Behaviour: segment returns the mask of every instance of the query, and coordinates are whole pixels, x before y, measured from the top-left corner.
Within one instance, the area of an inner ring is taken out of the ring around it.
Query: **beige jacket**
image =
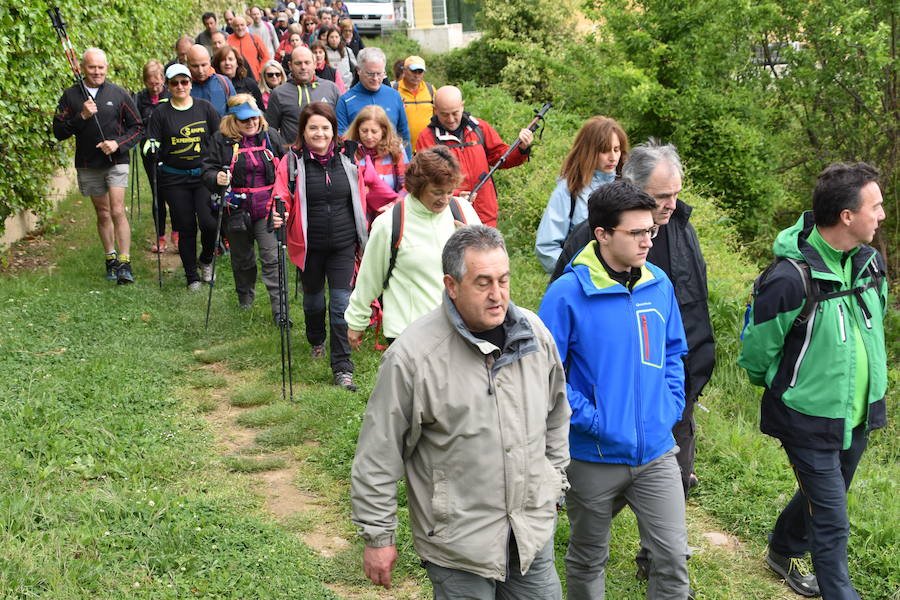
[[[378,547],[394,544],[397,519],[396,482],[405,475],[410,519],[416,549],[424,561],[505,581],[509,533],[515,534],[522,574],[528,570],[536,553],[554,536],[556,502],[568,487],[564,471],[569,461],[568,438],[570,410],[566,395],[564,371],[551,335],[535,314],[510,304],[506,320],[506,347],[502,353],[492,344],[474,337],[465,326],[446,292],[441,306],[411,324],[385,353],[363,422],[352,470],[351,498],[353,520],[368,545]]]

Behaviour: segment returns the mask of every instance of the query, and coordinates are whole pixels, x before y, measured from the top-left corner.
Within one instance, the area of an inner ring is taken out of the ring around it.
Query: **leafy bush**
[[[433,61],[445,71],[448,82],[458,83],[465,81],[472,81],[484,85],[494,85],[500,82],[500,74],[507,63],[508,56],[494,49],[487,39],[482,38],[472,42],[467,46],[436,57]]]

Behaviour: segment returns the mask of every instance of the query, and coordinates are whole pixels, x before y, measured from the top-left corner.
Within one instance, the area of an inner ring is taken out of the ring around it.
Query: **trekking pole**
[[[157,184],[158,174],[158,159],[156,151],[151,152],[152,172],[151,193],[152,197],[152,206],[154,225],[153,236],[157,237],[159,229],[158,192]],[[157,250],[158,282],[160,289],[162,289],[161,254],[159,243],[157,239]]]
[[[282,371],[282,399],[293,401],[292,366],[292,356],[290,332],[291,324],[289,313],[289,291],[288,272],[286,257],[286,223],[284,219],[284,204],[280,196],[275,196],[273,204],[270,210],[268,225],[268,232],[275,232],[278,252],[279,316],[278,324],[280,332],[280,336]],[[273,219],[273,211],[277,211],[282,221],[281,226],[275,231]]]
[[[517,139],[500,158],[496,164],[490,169],[488,173],[482,175],[479,182],[470,192],[470,197],[474,197],[477,193],[490,179],[496,170],[501,167],[512,153],[515,150],[520,146],[522,140]],[[552,102],[547,102],[539,109],[534,110],[535,116],[530,123],[527,128],[531,133],[535,132],[543,121],[545,115],[552,107]]]
[[[137,198],[137,218],[140,222],[141,212],[140,178],[139,169],[142,162],[140,156],[140,152],[138,151],[135,157],[136,186],[137,190],[136,194]],[[162,223],[163,229],[166,223]]]
[[[219,245],[224,208],[225,202],[223,201],[229,185],[223,188],[223,193],[211,195],[211,199],[218,208],[218,212],[216,234],[213,254],[211,278],[209,284],[209,289],[205,323],[205,329],[208,329],[209,320],[213,290],[216,277],[216,263],[217,255],[216,251]],[[230,173],[230,165],[226,165],[222,168],[226,173]]]
[[[66,29],[66,24],[62,18],[58,6],[46,9],[52,25],[60,41],[70,67],[72,70],[75,83],[81,90],[86,101],[92,98],[86,88],[81,73],[77,55]],[[102,142],[106,141],[97,113],[93,113],[93,119],[97,128]],[[113,162],[114,160],[113,155],[107,155],[108,161]]]
[[[136,162],[135,157],[136,156],[135,151],[137,150],[137,146],[135,146],[130,154],[130,167],[131,171],[130,176],[130,207],[129,212],[132,216],[134,213],[135,185],[135,175],[136,171],[135,166]]]

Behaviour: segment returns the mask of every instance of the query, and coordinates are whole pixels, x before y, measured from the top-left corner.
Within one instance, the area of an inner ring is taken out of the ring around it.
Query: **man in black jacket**
[[[623,178],[646,191],[658,203],[653,219],[660,229],[646,260],[663,269],[672,281],[684,324],[689,350],[684,358],[686,403],[682,418],[672,429],[675,440],[680,449],[677,459],[682,472],[682,479],[685,495],[698,482],[693,470],[695,450],[693,410],[700,393],[710,378],[715,364],[715,344],[709,316],[706,268],[696,232],[689,220],[692,208],[677,198],[682,188],[683,169],[675,146],[652,139],[633,148],[623,168]],[[551,282],[560,276],[572,257],[591,240],[591,230],[586,222],[575,228],[569,236],[551,278]]]
[[[105,253],[107,279],[126,284],[134,281],[129,255],[131,242],[130,226],[125,213],[124,190],[127,185],[130,159],[129,150],[140,139],[142,121],[129,92],[123,88],[106,81],[108,63],[104,52],[96,47],[85,51],[81,62],[85,89],[90,97],[86,99],[80,84],[67,88],[61,97],[53,121],[53,133],[58,140],[64,140],[74,135],[76,139],[75,164],[80,191],[91,198],[97,215],[97,227]]]

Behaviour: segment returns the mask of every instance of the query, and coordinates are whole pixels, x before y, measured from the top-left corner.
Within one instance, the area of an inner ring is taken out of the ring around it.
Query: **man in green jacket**
[[[846,493],[871,431],[886,424],[885,398],[887,373],[883,320],[888,300],[884,258],[869,245],[885,215],[877,170],[865,163],[849,164],[835,163],[820,173],[813,195],[813,211],[804,213],[795,225],[778,234],[773,248],[778,261],[758,282],[743,339],[743,349],[737,364],[745,368],[752,383],[763,387],[760,430],[782,441],[800,488],[778,518],[770,538],[767,563],[794,591],[805,596],[821,595],[828,600],[859,600],[848,573],[847,545],[849,530]],[[816,575],[806,574],[799,560],[810,551]]]
[[[557,502],[568,487],[565,469],[569,461],[568,440],[570,409],[566,395],[565,374],[553,339],[536,315],[509,302],[509,261],[501,234],[493,228],[475,225],[460,228],[447,240],[442,255],[445,291],[442,305],[409,325],[385,353],[361,428],[351,475],[352,518],[366,544],[363,559],[366,576],[375,584],[389,587],[396,558],[397,482],[405,474],[408,510],[414,544],[432,582],[436,599],[466,598],[471,599],[561,600],[561,585],[554,566],[553,542]]]

